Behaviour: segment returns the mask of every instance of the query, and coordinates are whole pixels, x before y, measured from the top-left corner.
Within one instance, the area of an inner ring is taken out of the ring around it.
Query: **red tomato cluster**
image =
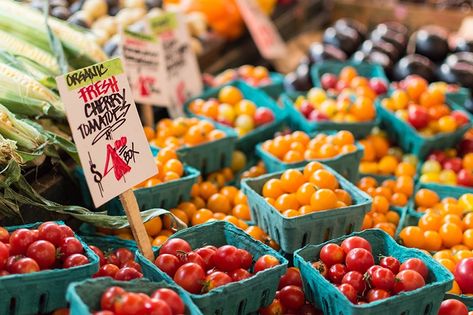
[[[109,277],[122,281],[127,281],[138,278],[142,278],[141,267],[138,263],[134,261],[134,254],[129,249],[123,248],[119,248],[108,254],[108,256],[105,256],[103,251],[99,248],[95,246],[88,246],[99,256],[100,267],[99,271],[93,277]]]
[[[210,245],[199,248],[193,251],[189,243],[182,239],[174,238],[165,242],[160,249],[159,254],[155,260],[155,265],[161,270],[173,278],[176,283],[189,292],[195,294],[205,293],[211,290],[229,283],[239,281],[250,277],[258,272],[275,266],[280,264],[279,260],[273,256],[269,255],[263,255],[253,264],[253,256],[247,251],[231,245],[225,245],[218,248]],[[249,270],[253,265],[253,275]]]
[[[313,262],[313,267],[317,269],[321,274],[337,287],[347,298],[351,302],[355,304],[363,304],[387,298],[398,293],[406,291],[411,291],[423,287],[428,279],[429,271],[427,267],[423,261],[417,258],[412,258],[407,260],[401,264],[396,258],[389,256],[381,258],[379,264],[375,264],[370,243],[365,239],[357,236],[353,236],[346,239],[339,245],[332,243],[325,245],[320,252],[320,261]]]
[[[0,227],[0,276],[12,274],[23,274],[35,272],[42,270],[58,268],[68,268],[83,265],[89,263],[88,257],[84,255],[84,250],[82,244],[74,235],[72,229],[65,225],[59,225],[54,222],[44,222],[36,229],[31,229],[21,228],[14,231],[10,234],[5,228]]]
[[[321,311],[317,309],[305,299],[301,275],[299,269],[294,267],[289,267],[286,274],[281,277],[279,283],[275,298],[270,305],[259,310],[259,315],[274,315],[283,314],[306,315],[322,315]]]
[[[95,312],[92,315],[172,315],[185,314],[185,304],[177,293],[171,289],[165,288],[161,288],[155,291],[149,296],[143,293],[129,292],[122,288],[117,286],[114,286],[109,288],[102,294],[100,302],[101,311]]]

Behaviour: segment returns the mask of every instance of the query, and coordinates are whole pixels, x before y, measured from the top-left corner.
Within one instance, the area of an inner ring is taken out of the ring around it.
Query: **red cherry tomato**
[[[322,262],[320,261],[316,261],[312,263],[312,267],[318,271],[319,271],[322,276],[326,278],[327,278],[328,270],[327,266]]]
[[[241,257],[239,251],[239,249],[234,246],[230,245],[224,245],[217,249],[215,253],[212,258],[213,265],[219,270],[228,272],[236,269],[240,268],[241,264]]]
[[[89,247],[99,258],[99,262],[100,266],[102,266],[106,264],[107,262],[105,258],[105,256],[102,250],[99,248],[95,246],[91,245],[89,245]]]
[[[112,311],[116,299],[117,299],[126,292],[123,288],[117,286],[113,286],[111,287],[110,287],[103,293],[101,297],[100,304],[102,310],[108,310]]]
[[[373,301],[381,300],[387,298],[391,296],[389,292],[382,289],[370,289],[367,293],[366,298],[368,302],[375,302]]]
[[[454,272],[455,279],[459,285],[462,293],[467,294],[473,294],[473,258],[467,258],[460,261],[456,266]]]
[[[143,277],[143,274],[138,271],[134,268],[127,267],[123,267],[116,273],[114,279],[116,280],[123,281],[127,281]]]
[[[177,256],[179,252],[182,253],[187,253],[192,251],[190,244],[186,241],[182,239],[176,238],[172,239],[168,239],[161,247],[159,251],[159,255],[166,254],[170,254],[176,256]]]
[[[174,277],[174,275],[177,270],[181,265],[180,261],[176,256],[168,254],[161,254],[156,258],[155,263],[155,265],[161,270],[167,274],[171,277]]]
[[[140,315],[146,313],[145,300],[137,293],[128,292],[123,294],[119,297],[121,298],[115,299],[114,306],[114,311],[116,315]]]
[[[391,256],[381,257],[379,265],[382,267],[389,269],[395,274],[396,274],[399,272],[400,264],[399,260]]]
[[[347,255],[345,260],[346,266],[349,271],[357,271],[363,273],[367,271],[369,267],[374,266],[374,259],[371,253],[367,250],[363,248],[357,248],[350,250]]]
[[[331,282],[335,284],[339,284],[341,283],[343,278],[347,272],[347,269],[345,265],[341,264],[336,264],[331,266],[328,272],[328,278]]]
[[[211,274],[206,276],[204,283],[203,292],[208,292],[216,288],[227,284],[232,282],[232,278],[227,274],[223,272],[220,271],[216,271]]]
[[[228,273],[228,274],[232,279],[234,281],[240,281],[248,278],[252,276],[252,274],[246,270],[241,268],[240,268],[233,271]]]
[[[183,301],[178,294],[174,291],[170,289],[166,288],[163,288],[156,290],[151,296],[152,299],[156,299],[165,301],[171,308],[174,315],[175,314],[184,314],[185,312],[185,306]]]
[[[129,249],[123,248],[119,248],[114,251],[115,256],[118,258],[119,262],[119,267],[123,267],[124,264],[129,261],[133,261],[134,259],[134,255]]]
[[[59,248],[61,254],[63,258],[65,258],[73,254],[82,254],[83,252],[83,247],[79,240],[74,237],[68,237],[64,238]]]
[[[39,240],[32,243],[27,249],[26,256],[31,258],[35,260],[38,264],[41,269],[48,269],[52,267],[56,261],[56,248],[51,242],[43,240]]]
[[[69,268],[84,265],[89,263],[89,259],[85,256],[81,254],[72,254],[65,259],[63,263],[63,268]]]
[[[327,267],[331,267],[332,265],[337,264],[343,263],[345,256],[344,250],[338,245],[333,243],[331,243],[323,246],[320,252],[320,259]]]
[[[349,284],[342,284],[337,287],[346,298],[351,302],[355,304],[356,302],[357,304],[357,293],[353,286],[352,286]]]
[[[280,264],[279,260],[275,257],[271,255],[264,255],[260,257],[259,257],[255,264],[253,269],[255,273],[274,267]]]
[[[293,310],[298,310],[303,306],[305,302],[305,298],[304,293],[300,287],[292,285],[290,285],[283,288],[279,291],[279,300],[280,300],[283,307]]]
[[[204,248],[200,248],[194,251],[197,254],[202,258],[205,264],[205,268],[203,268],[207,270],[210,269],[214,267],[212,263],[212,258],[216,251],[216,250],[213,249],[209,247],[202,247]]]
[[[241,260],[241,268],[245,269],[249,269],[252,266],[253,262],[253,256],[247,251],[243,249],[239,249],[239,253]]]
[[[10,248],[10,254],[12,255],[25,254],[29,245],[33,243],[36,240],[34,236],[32,231],[27,229],[22,228],[12,232],[9,240]]]
[[[123,267],[127,267],[136,269],[137,271],[142,272],[141,266],[135,261],[130,261],[126,262],[123,266]]]
[[[280,315],[284,314],[285,309],[283,307],[279,299],[274,299],[272,303],[268,306],[260,309],[259,312],[260,315]]]
[[[116,273],[119,271],[119,267],[113,264],[106,264],[102,266],[101,266],[99,270],[94,276],[97,277],[108,277],[115,278]]]
[[[189,292],[196,294],[201,292],[203,284],[205,277],[205,273],[201,266],[197,264],[193,263],[188,263],[179,267],[174,276],[174,281],[183,288]]]
[[[468,315],[468,309],[464,303],[455,299],[447,299],[442,302],[439,309],[438,315]]]
[[[11,273],[20,274],[24,274],[29,273],[38,272],[40,269],[39,265],[33,259],[29,258],[21,258],[14,262],[11,267]]]
[[[0,270],[4,269],[6,265],[10,252],[9,247],[5,244],[0,242]]]
[[[366,289],[366,282],[365,282],[363,274],[360,273],[356,271],[350,271],[344,275],[343,280],[342,278],[342,283],[344,283],[352,285],[359,295],[362,295],[363,293]]]
[[[290,285],[294,285],[302,288],[303,285],[301,275],[299,269],[295,267],[289,267],[284,275],[280,278],[278,288],[279,290],[286,286]]]
[[[177,255],[179,259],[181,265],[188,263],[195,263],[199,265],[205,270],[206,266],[206,264],[202,257],[198,254],[195,252],[190,252],[186,253],[180,253]]]
[[[62,243],[65,237],[66,237],[63,231],[57,223],[53,222],[43,222],[38,228],[38,235],[39,239],[46,240],[52,243],[54,246],[59,247]]]
[[[396,276],[395,284],[394,285],[393,292],[397,294],[397,293],[405,291],[411,291],[425,286],[425,282],[423,277],[417,272],[413,270],[404,270],[399,272]]]
[[[412,270],[416,271],[420,274],[421,274],[425,281],[426,280],[427,280],[429,272],[428,268],[422,260],[417,258],[411,258],[402,263],[400,267],[399,271],[408,270]]]
[[[121,265],[119,260],[115,254],[112,253],[110,254],[106,257],[107,263],[116,265],[117,266]]]
[[[65,239],[65,237],[74,237],[74,233],[72,229],[69,226],[65,225],[59,225],[59,227],[63,233]]]
[[[363,248],[371,252],[372,250],[370,243],[365,239],[361,237],[357,236],[351,236],[353,237],[349,237],[342,242],[341,245],[346,255],[347,254],[353,249],[358,248]]]
[[[380,267],[373,272],[369,280],[372,288],[375,289],[379,289],[387,291],[389,291],[393,289],[395,280],[395,276],[391,270],[383,267]]]

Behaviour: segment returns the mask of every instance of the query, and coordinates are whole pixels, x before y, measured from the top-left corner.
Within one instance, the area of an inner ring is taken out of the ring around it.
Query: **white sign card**
[[[162,46],[158,41],[156,37],[145,34],[133,32],[125,29],[121,32],[120,43],[120,49],[129,83],[132,89],[135,101],[140,103],[152,105],[164,105],[168,104],[169,100],[167,83],[166,68]]]
[[[287,48],[277,29],[268,16],[264,14],[256,0],[236,0],[243,18],[258,49],[262,56],[266,59],[271,60],[283,58],[287,57]]]
[[[89,67],[77,70],[61,76],[56,79],[61,98],[65,106],[67,116],[74,140],[77,147],[87,183],[96,207],[100,206],[111,199],[156,174],[158,171],[145,136],[122,62],[118,57]]]
[[[191,47],[191,39],[183,15],[179,13],[167,12],[159,16],[149,19],[149,26],[151,33],[157,36],[161,42],[164,53],[168,81],[167,85],[169,89],[169,96],[172,105],[168,108],[169,112],[172,117],[178,117],[184,115],[183,106],[184,102],[191,97],[202,93],[203,87],[201,74],[196,56]]]

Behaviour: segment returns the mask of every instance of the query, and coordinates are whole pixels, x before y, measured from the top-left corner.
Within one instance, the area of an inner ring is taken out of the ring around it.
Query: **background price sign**
[[[68,119],[77,148],[89,189],[96,208],[158,172],[144,133],[121,60],[117,58],[66,74],[57,78],[58,88],[65,107]]]
[[[285,44],[272,21],[264,14],[256,0],[236,0],[243,18],[258,49],[261,54],[265,59],[272,60],[284,58],[286,55],[287,49]]]
[[[190,45],[191,40],[185,23],[184,16],[178,13],[168,12],[149,20],[149,26],[151,33],[157,36],[162,43],[168,81],[169,95],[172,106],[168,108],[171,116],[176,117],[184,115],[182,106],[187,99],[202,92],[203,86],[201,74],[195,54]]]
[[[164,56],[162,45],[157,41],[156,37],[145,34],[133,32],[128,30],[123,30],[121,34],[120,49],[125,66],[127,76],[130,83],[135,101],[140,103],[156,105],[163,105],[169,102],[166,72]]]

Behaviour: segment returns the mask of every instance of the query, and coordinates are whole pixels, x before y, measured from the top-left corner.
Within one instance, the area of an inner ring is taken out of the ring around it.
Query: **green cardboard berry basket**
[[[185,291],[174,285],[163,282],[152,282],[146,279],[138,279],[130,281],[117,281],[107,277],[108,278],[103,278],[91,279],[80,282],[76,282],[70,285],[67,290],[66,297],[70,305],[70,315],[91,315],[96,311],[100,310],[100,300],[103,293],[111,286],[118,286],[130,292],[144,293],[150,295],[156,290],[162,288],[168,288],[177,292],[183,301],[186,307],[185,315],[202,315],[202,313],[192,301]]]
[[[262,255],[268,254],[278,258],[281,264],[272,268],[264,270],[247,279],[229,284],[216,288],[205,294],[188,294],[204,314],[212,314],[229,315],[236,314],[241,315],[255,312],[260,308],[269,305],[275,296],[280,277],[286,272],[288,261],[276,251],[261,242],[255,240],[243,231],[232,224],[224,221],[216,221],[195,226],[175,233],[169,238],[180,238],[185,240],[195,249],[207,245],[213,245],[218,247],[229,244],[247,250],[252,254],[254,262]],[[136,257],[141,266],[145,277],[153,281],[163,281],[174,284],[173,280],[137,251]],[[159,249],[154,251],[156,257],[159,252]]]
[[[192,167],[184,165],[184,174],[182,178],[175,180],[159,184],[155,186],[139,188],[134,191],[140,210],[145,210],[153,208],[158,208],[169,209],[176,206],[181,202],[188,199],[193,185],[197,182],[200,172]],[[78,167],[75,170],[75,174],[79,182],[84,203],[89,208],[94,209],[94,205],[84,176],[82,168]],[[117,196],[103,206],[107,211],[108,215],[123,215],[124,211],[123,207]]]
[[[312,161],[317,161],[329,166],[353,183],[358,179],[359,168],[358,166],[363,156],[363,147],[356,141],[357,150],[353,152],[336,156],[332,158],[325,159],[305,160],[300,162],[288,163],[282,161],[278,158],[263,149],[261,143],[256,146],[256,153],[263,161],[268,173],[272,173],[282,171],[289,169],[304,167],[304,166]],[[326,132],[332,134],[333,132]]]
[[[328,166],[324,167],[335,175],[341,187],[351,195],[353,201],[353,205],[342,208],[324,211],[319,211],[304,215],[289,218],[285,217],[276,209],[271,204],[267,203],[261,194],[264,184],[269,180],[273,178],[279,178],[283,172],[273,173],[250,179],[244,179],[242,182],[242,189],[247,196],[251,210],[251,214],[253,221],[265,231],[280,245],[282,250],[287,253],[292,253],[298,249],[308,244],[316,244],[330,239],[336,237],[360,230],[361,228],[364,216],[371,208],[372,200],[369,196]]]
[[[65,293],[69,284],[76,281],[80,281],[89,278],[99,270],[99,258],[87,245],[79,236],[75,235],[81,242],[85,254],[89,260],[87,264],[66,269],[57,269],[45,270],[33,273],[25,274],[14,274],[0,277],[0,314],[11,315],[21,315],[42,314],[51,312],[59,308],[67,307],[67,303],[65,297]],[[41,222],[18,226],[5,227],[10,233],[21,228],[32,229],[38,228]],[[58,224],[65,225],[60,220]]]
[[[451,288],[453,280],[452,274],[428,255],[417,249],[406,248],[396,243],[388,234],[378,229],[371,229],[341,237],[318,245],[309,245],[297,251],[294,257],[295,266],[300,269],[307,298],[318,305],[326,315],[358,315],[391,314],[396,315],[415,314],[436,315],[446,291]],[[410,258],[418,258],[424,261],[429,270],[429,276],[424,287],[408,292],[404,292],[388,298],[361,305],[356,305],[352,303],[332,284],[319,273],[316,269],[312,267],[311,262],[318,260],[320,251],[325,244],[332,243],[340,244],[345,239],[354,235],[362,237],[370,242],[375,262],[379,263],[379,256],[392,256],[402,262]]]
[[[190,111],[189,106],[192,101],[198,98],[206,100],[210,98],[214,98],[218,96],[219,91],[226,86],[233,86],[239,89],[242,93],[245,99],[253,101],[257,107],[265,107],[270,109],[273,112],[275,120],[270,123],[258,127],[247,134],[239,138],[236,143],[236,149],[240,150],[246,153],[250,153],[254,151],[254,148],[258,143],[273,137],[275,133],[283,127],[287,113],[276,102],[263,91],[250,86],[242,81],[234,81],[221,86],[210,89],[197,97],[193,98],[184,104],[185,111],[187,115],[211,121],[219,126],[228,128],[206,117],[194,114]]]
[[[310,121],[304,117],[304,115],[296,108],[294,103],[298,96],[304,96],[308,93],[294,92],[280,94],[280,101],[284,106],[289,118],[289,123],[292,129],[297,130],[301,130],[307,133],[311,133],[316,131],[345,130],[352,132],[356,139],[361,139],[367,137],[375,126],[378,126],[380,121],[378,117],[371,121],[351,123],[351,122],[316,121]]]

